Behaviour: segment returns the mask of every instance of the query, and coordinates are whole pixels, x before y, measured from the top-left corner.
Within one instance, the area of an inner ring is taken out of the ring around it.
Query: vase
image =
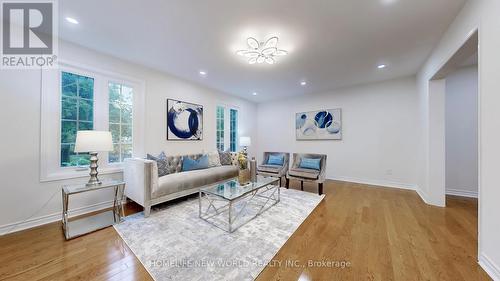
[[[250,159],[250,178],[251,182],[257,182],[257,168],[256,161],[254,157],[253,156],[251,161]]]
[[[249,183],[250,181],[250,170],[248,169],[239,169],[238,181],[240,185],[245,185]]]

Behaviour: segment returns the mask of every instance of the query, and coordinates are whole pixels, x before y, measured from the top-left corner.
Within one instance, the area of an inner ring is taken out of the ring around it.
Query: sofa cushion
[[[219,152],[220,161],[221,165],[232,165],[232,157],[231,152],[227,151],[223,151],[219,150],[218,152]]]
[[[289,175],[303,178],[312,179],[318,179],[320,171],[312,169],[296,168],[291,168],[288,173],[289,173]]]
[[[158,171],[158,175],[159,177],[167,175],[173,172],[169,165],[169,163],[166,156],[164,152],[162,152],[156,157],[152,155],[148,154],[147,155],[147,159],[155,161],[157,163]]]
[[[282,166],[284,161],[284,155],[274,155],[270,154],[267,163],[269,165],[277,165]]]
[[[299,164],[299,168],[310,169],[318,170],[319,172],[320,168],[321,158],[309,158],[303,157],[305,158],[301,158],[301,160]]]
[[[214,152],[210,152],[206,155],[208,155],[209,167],[214,167],[221,166],[220,157],[218,151],[212,151]]]
[[[182,158],[182,171],[190,171],[194,170],[205,169],[209,167],[209,164],[208,155],[203,155],[203,156],[197,159],[196,160],[186,156]]]
[[[262,164],[264,165],[259,165],[257,169],[258,169],[258,171],[266,172],[271,173],[278,173],[279,171],[282,167],[281,165],[276,165]]]
[[[238,167],[230,165],[232,166],[221,166],[204,169],[170,174],[159,178],[158,181],[158,185],[156,190],[152,190],[152,199],[178,192],[190,189],[203,187],[203,186],[234,178],[238,176]]]

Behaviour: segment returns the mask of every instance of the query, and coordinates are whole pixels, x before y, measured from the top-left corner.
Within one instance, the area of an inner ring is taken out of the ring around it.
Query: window
[[[236,152],[237,148],[237,140],[238,132],[237,128],[238,122],[238,111],[235,109],[230,109],[230,151],[232,152]]]
[[[133,144],[132,140],[133,128],[133,88],[116,83],[108,83],[109,103],[109,129],[111,132],[114,145],[114,150],[108,154],[108,163],[116,163],[123,162],[124,159],[132,157],[132,148]]]
[[[85,153],[75,153],[76,131],[81,130],[90,130],[111,131],[113,138],[114,150],[109,152],[99,152],[99,169],[101,174],[119,173],[122,169],[121,164],[125,158],[145,154],[144,147],[144,96],[145,82],[134,78],[115,73],[86,66],[74,65],[60,61],[58,69],[42,69],[40,151],[40,181],[44,182],[48,181],[68,179],[88,175],[89,154]]]
[[[61,72],[61,107],[60,156],[60,166],[65,167],[85,165],[89,164],[89,153],[75,153],[74,148],[76,140],[76,132],[79,130],[92,130],[94,126],[94,80],[93,78],[66,72]]]
[[[225,108],[221,106],[217,106],[216,113],[216,123],[217,127],[216,134],[216,145],[217,149],[224,151],[224,114]]]
[[[232,152],[236,152],[238,148],[238,110],[234,108],[230,108],[219,104],[216,108],[216,124],[217,128],[216,135],[216,145],[217,149],[222,150],[226,148]],[[229,126],[225,127],[225,124],[229,124]],[[227,127],[230,130],[226,130]]]

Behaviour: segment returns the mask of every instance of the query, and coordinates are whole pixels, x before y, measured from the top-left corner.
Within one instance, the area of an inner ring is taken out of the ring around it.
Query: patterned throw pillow
[[[208,155],[209,167],[214,167],[221,166],[221,164],[220,157],[218,151],[212,151],[214,152],[210,152],[206,155]]]
[[[219,150],[218,153],[219,153],[220,161],[221,165],[232,165],[232,159],[231,152],[227,151],[223,151]]]
[[[153,160],[157,162],[158,172],[158,176],[161,177],[170,174],[170,169],[169,164],[167,160],[167,158],[164,152],[161,152],[157,157],[147,154],[147,159],[149,160]]]

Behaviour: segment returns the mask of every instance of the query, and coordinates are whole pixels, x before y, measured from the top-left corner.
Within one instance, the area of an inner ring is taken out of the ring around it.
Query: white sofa
[[[198,170],[182,172],[182,157],[188,156],[194,159],[201,157],[201,153],[196,155],[172,156],[166,158],[170,165],[175,168],[175,172],[158,178],[158,170],[156,161],[138,158],[132,158],[124,160],[124,180],[126,184],[125,193],[126,197],[144,207],[144,216],[148,218],[152,206],[158,204],[171,200],[198,192],[201,187],[225,181],[238,176],[237,158],[236,154],[232,154],[232,164],[219,166]]]

